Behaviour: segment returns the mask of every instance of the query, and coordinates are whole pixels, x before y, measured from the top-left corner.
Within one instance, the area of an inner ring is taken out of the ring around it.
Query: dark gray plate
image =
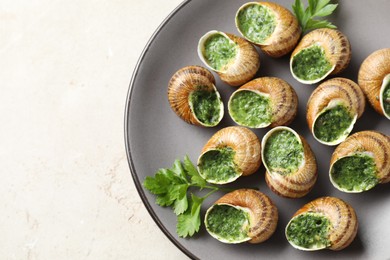
[[[234,24],[235,11],[246,1],[240,0],[194,0],[183,2],[160,26],[146,47],[134,72],[127,99],[125,119],[125,136],[128,159],[133,178],[143,202],[156,222],[169,239],[190,257],[205,259],[257,259],[261,258],[298,259],[329,258],[380,259],[390,258],[390,244],[388,238],[390,231],[390,194],[389,185],[380,185],[372,190],[361,194],[346,194],[338,191],[331,184],[328,177],[329,161],[335,147],[327,147],[315,141],[310,133],[305,120],[305,109],[308,98],[315,87],[299,84],[289,73],[288,56],[280,59],[272,59],[261,53],[261,66],[257,76],[275,76],[284,79],[294,87],[299,97],[299,112],[291,127],[307,139],[316,155],[319,169],[319,178],[314,188],[306,197],[294,200],[281,198],[271,192],[265,183],[263,166],[253,175],[241,178],[232,186],[237,187],[256,186],[278,205],[280,219],[275,234],[265,243],[254,245],[248,244],[226,245],[209,236],[203,226],[197,235],[190,239],[178,238],[175,231],[176,225],[176,217],[171,209],[159,207],[155,203],[155,197],[141,186],[146,176],[154,175],[157,169],[170,167],[176,158],[182,158],[187,154],[195,162],[204,144],[217,130],[234,124],[226,110],[224,118],[220,125],[214,128],[202,128],[187,124],[172,111],[167,100],[167,83],[175,71],[187,65],[203,65],[197,55],[196,49],[199,38],[206,32],[213,29],[238,34]],[[288,221],[295,211],[306,203],[316,198],[327,195],[339,197],[350,203],[356,210],[360,223],[357,237],[349,247],[339,252],[324,250],[317,252],[301,252],[291,247],[285,239],[284,229]],[[390,46],[390,0],[367,1],[363,0],[340,1],[336,14],[332,14],[332,21],[349,37],[353,51],[351,64],[340,76],[357,81],[357,75],[361,62],[373,51]],[[376,113],[368,104],[364,115],[356,123],[353,132],[374,129],[390,135],[390,122]],[[236,89],[223,83],[217,78],[217,85],[225,105],[231,93]],[[207,208],[224,193],[220,193],[208,198],[202,208],[202,216]],[[274,0],[291,10],[292,0]],[[254,130],[260,139],[269,129]]]

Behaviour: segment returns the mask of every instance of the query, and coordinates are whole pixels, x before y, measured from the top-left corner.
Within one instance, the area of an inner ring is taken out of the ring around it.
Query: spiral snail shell
[[[341,191],[349,193],[357,193],[369,190],[379,183],[386,183],[390,181],[390,138],[387,136],[381,133],[373,131],[362,131],[354,134],[349,137],[336,148],[331,158],[329,175],[332,184]]]
[[[303,137],[299,135],[292,129],[288,127],[280,126],[272,129],[265,134],[261,142],[262,149],[261,153],[263,162],[266,169],[266,183],[272,191],[281,196],[289,198],[299,198],[305,196],[313,187],[317,179],[317,166],[315,157],[309,145]]]
[[[215,86],[215,79],[211,72],[204,68],[199,66],[187,66],[177,71],[170,80],[168,86],[168,100],[173,111],[183,120],[188,123],[201,126],[210,127],[217,125],[223,117],[224,111],[224,107],[220,95]]]
[[[308,203],[296,212],[286,227],[286,237],[289,242],[294,248],[307,251],[313,251],[328,248],[336,251],[341,250],[350,245],[356,236],[358,227],[358,222],[356,214],[353,208],[347,203],[340,199],[333,197],[322,197]]]
[[[352,130],[357,119],[360,118],[364,111],[365,107],[365,98],[363,93],[359,86],[351,80],[344,78],[334,78],[324,82],[315,89],[308,100],[307,107],[307,123],[315,139],[321,143],[327,145],[336,145],[345,140]]]
[[[334,29],[323,28],[311,31],[302,38],[293,52],[290,59],[290,71],[295,79],[304,84],[313,84],[322,80],[328,76],[337,74],[344,70],[349,64],[351,57],[351,47],[349,41],[346,36],[339,31]]]
[[[385,49],[377,50],[368,56],[363,62],[360,68],[358,76],[358,82],[363,91],[367,97],[372,106],[379,114],[384,115],[388,119],[390,119],[390,47]]]
[[[198,159],[198,169],[201,176],[208,182],[213,183],[222,184],[232,182],[242,175],[244,176],[252,174],[257,171],[261,164],[260,147],[260,142],[256,135],[250,130],[246,128],[237,126],[230,127],[227,127],[220,130],[212,136],[203,148],[201,154]]]
[[[249,41],[259,46],[263,52],[272,57],[280,57],[287,54],[296,46],[301,34],[301,29],[297,19],[289,10],[278,4],[269,2],[250,2],[241,6],[237,12],[235,20],[238,31]]]
[[[260,243],[268,239],[274,232],[276,228],[278,220],[278,211],[275,205],[268,196],[258,191],[250,189],[239,189],[224,195],[219,199],[207,210],[204,221],[206,228],[210,235],[222,242],[227,243],[241,243],[247,241],[250,243]]]
[[[244,39],[235,35],[214,30],[208,32],[200,38],[198,45],[198,56],[208,68],[218,73],[222,81],[223,81],[232,86],[239,86],[249,81],[254,77],[260,66],[260,58],[254,46]]]
[[[262,77],[251,81],[242,86],[231,95],[228,104],[228,110],[231,117],[237,124],[248,127],[255,128],[263,128],[269,126],[273,127],[277,126],[290,124],[294,119],[297,113],[298,107],[298,98],[294,89],[284,80],[274,77]]]

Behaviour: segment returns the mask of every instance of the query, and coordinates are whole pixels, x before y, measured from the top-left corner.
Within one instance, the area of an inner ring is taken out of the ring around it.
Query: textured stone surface
[[[179,4],[180,0],[137,1],[133,0],[101,1],[58,1],[54,0],[20,1],[5,0],[0,3],[0,78],[1,85],[0,104],[0,150],[1,170],[0,209],[0,259],[186,259],[185,255],[174,246],[157,227],[145,209],[133,184],[126,160],[123,135],[123,120],[125,101],[131,74],[144,45],[162,20]]]

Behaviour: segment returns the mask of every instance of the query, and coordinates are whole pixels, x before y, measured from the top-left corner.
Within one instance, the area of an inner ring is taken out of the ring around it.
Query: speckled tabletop
[[[0,107],[0,158],[1,162],[0,217],[0,259],[188,259],[163,234],[146,211],[134,186],[127,163],[124,145],[123,122],[125,101],[131,74],[146,42],[161,22],[181,1],[177,0],[133,1],[60,1],[56,0],[18,1],[0,1],[0,80],[1,84]]]

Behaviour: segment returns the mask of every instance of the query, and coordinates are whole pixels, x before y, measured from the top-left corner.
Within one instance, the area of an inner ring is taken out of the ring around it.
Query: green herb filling
[[[238,26],[243,35],[247,38],[256,43],[261,44],[268,39],[270,35],[274,32],[276,25],[276,20],[274,14],[268,8],[258,4],[252,4],[248,5],[240,10],[237,17],[238,19]]]
[[[357,154],[359,155],[350,156],[342,158],[335,162],[332,168],[331,173],[332,178],[335,183],[341,188],[350,191],[365,191],[370,189],[374,187],[378,182],[378,178],[376,175],[377,171],[375,162],[373,158],[367,155],[361,154]]]
[[[236,55],[237,49],[236,45],[233,43],[223,35],[219,34],[216,34],[211,36],[206,40],[203,55],[206,61],[213,69],[218,70],[224,70],[229,63],[233,60]]]
[[[206,180],[211,181],[220,182],[227,181],[238,176],[238,170],[234,162],[234,158],[235,152],[231,148],[227,147],[221,149],[215,150],[211,150],[205,153],[201,158],[199,164],[199,169],[201,174]]]
[[[249,127],[257,127],[271,122],[271,114],[270,98],[258,94],[252,91],[243,90],[235,93],[230,102],[229,106],[229,110],[230,114],[234,121],[241,125]]]
[[[348,135],[349,133],[347,131],[351,124],[353,120],[353,118],[350,114],[347,109],[344,105],[338,105],[321,114],[316,120],[314,124],[314,133],[317,138],[321,140],[326,142],[330,142],[334,141],[338,139],[343,135]]]
[[[294,74],[300,79],[310,81],[308,80],[313,80],[321,78],[327,73],[329,72],[332,67],[330,63],[326,58],[323,48],[317,45],[312,46],[304,49],[297,54],[293,57],[292,68]]]
[[[208,88],[202,87],[198,87],[198,90],[191,93],[189,98],[191,103],[192,103],[193,111],[197,119],[201,122],[207,125],[215,125],[219,122],[221,109],[221,101],[217,94],[214,90],[210,91],[206,90]]]
[[[386,115],[390,116],[390,80],[387,84],[383,93],[383,107]]]
[[[209,212],[206,221],[206,225],[211,233],[215,234],[219,237],[227,241],[231,242],[240,241],[244,241],[248,238],[249,222],[249,214],[243,210],[227,205],[215,205]]]
[[[292,220],[288,226],[286,234],[289,241],[298,246],[304,248],[308,249],[317,248],[322,248],[330,246],[330,242],[328,238],[331,225],[329,219],[324,216],[318,214],[310,213],[299,215]]]
[[[287,130],[279,130],[281,131],[276,131],[267,139],[264,150],[265,163],[272,172],[277,172],[281,174],[288,174],[294,172],[298,169],[302,162],[304,158],[303,147],[295,135],[291,132]]]

